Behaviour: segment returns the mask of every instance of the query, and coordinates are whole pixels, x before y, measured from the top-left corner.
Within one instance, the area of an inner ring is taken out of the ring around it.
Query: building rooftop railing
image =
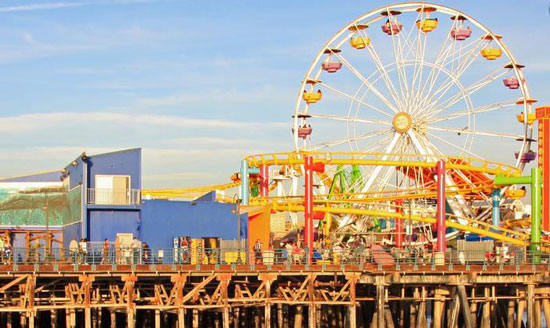
[[[88,204],[101,205],[139,205],[141,202],[141,191],[138,189],[134,189],[120,190],[105,188],[88,188],[87,196]]]

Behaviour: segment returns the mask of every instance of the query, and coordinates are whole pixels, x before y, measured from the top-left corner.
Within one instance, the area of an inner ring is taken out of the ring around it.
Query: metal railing
[[[88,204],[107,205],[136,205],[141,203],[141,191],[138,189],[133,189],[121,190],[105,188],[88,188],[87,196]]]
[[[55,248],[49,250],[42,248],[34,248],[28,249],[20,248],[0,250],[0,264],[69,264],[80,265],[84,264],[95,265],[107,264],[116,265],[168,264],[173,265],[183,264],[198,265],[208,264],[221,265],[237,264],[262,265],[283,265],[287,266],[300,265],[353,265],[361,267],[369,265],[381,266],[398,269],[403,265],[411,265],[415,267],[425,265],[437,266],[446,265],[450,268],[456,265],[462,265],[467,267],[471,265],[482,265],[483,269],[516,265],[546,265],[550,267],[550,254],[525,250],[520,248],[494,252],[464,251],[448,250],[445,254],[432,252],[422,249],[404,250],[396,249],[388,250],[363,248],[347,249],[329,249],[315,250],[312,263],[308,263],[306,255],[308,249],[276,249],[259,252],[226,248],[202,249],[167,248],[162,249],[150,248],[116,248],[112,246],[107,249],[100,246],[91,245],[84,249],[74,250]]]

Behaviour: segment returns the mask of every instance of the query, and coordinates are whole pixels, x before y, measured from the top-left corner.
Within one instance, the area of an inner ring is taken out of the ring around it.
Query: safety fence
[[[91,246],[86,249],[36,248],[28,249],[20,248],[0,250],[0,260],[2,264],[70,264],[79,265],[83,264],[94,265],[108,264],[115,265],[148,265],[166,264],[171,265],[186,264],[199,266],[204,265],[228,265],[235,264],[264,265],[268,266],[277,265],[339,265],[343,266],[348,265],[364,266],[368,265],[391,266],[398,268],[402,265],[411,265],[415,266],[426,265],[438,266],[443,265],[483,265],[484,268],[494,266],[536,264],[547,264],[550,268],[550,255],[539,251],[532,251],[522,248],[504,248],[493,251],[484,251],[472,250],[466,251],[448,250],[444,253],[433,252],[426,249],[386,249],[381,246],[364,248],[342,249],[338,248],[315,250],[310,263],[307,256],[308,252],[307,248],[285,248],[260,251],[241,249],[218,248],[214,249],[194,249],[172,248],[167,249],[145,248],[123,248]]]

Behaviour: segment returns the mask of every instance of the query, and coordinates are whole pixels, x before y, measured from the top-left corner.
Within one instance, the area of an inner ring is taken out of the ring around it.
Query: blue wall
[[[81,236],[81,226],[80,222],[72,224],[63,227],[63,246],[66,250],[67,249],[69,248],[69,244],[72,239],[76,237],[77,241],[80,240]]]
[[[95,184],[95,175],[129,175],[131,178],[131,189],[141,189],[141,148],[131,149],[107,153],[89,156],[87,160],[88,166],[88,188],[94,188]],[[80,156],[71,163],[66,166],[70,177],[70,187],[71,189],[82,183],[83,179],[83,171],[84,167],[81,156]],[[72,165],[74,162],[77,165]]]
[[[208,237],[219,237],[223,239],[234,240],[238,238],[236,217],[232,210],[235,207],[231,204],[202,201],[187,202],[181,201],[155,200],[144,200],[141,213],[141,234],[140,239],[146,242],[153,248],[172,248],[172,238],[175,236],[188,236],[193,238]],[[246,240],[247,234],[247,215],[241,215],[241,237]]]
[[[95,175],[129,175],[131,178],[131,189],[141,189],[141,149],[132,149],[109,153],[92,156],[88,159],[89,181],[89,188],[95,188]]]
[[[131,233],[136,237],[140,238],[140,225],[141,227],[140,212],[137,210],[89,210],[89,226],[88,228],[90,241],[103,241],[106,237],[111,241],[115,241],[117,233]]]
[[[22,176],[3,179],[0,179],[0,182],[61,182],[62,170],[59,171],[55,171],[39,173],[28,175]]]
[[[69,188],[72,189],[79,185],[83,185],[84,191],[95,187],[95,175],[126,175],[130,176],[130,188],[135,189],[141,189],[141,149],[137,148],[89,156],[87,156],[86,165],[82,159],[82,154],[78,157],[66,167],[70,180]],[[101,240],[115,236],[117,232],[109,231],[97,226],[99,225],[109,227],[109,219],[116,220],[113,223],[118,230],[120,219],[123,223],[130,216],[139,221],[139,205],[96,205],[86,204],[83,200],[82,213],[87,214],[81,221],[81,236],[92,241]],[[87,185],[83,184],[86,176]],[[94,218],[91,217],[93,212]]]

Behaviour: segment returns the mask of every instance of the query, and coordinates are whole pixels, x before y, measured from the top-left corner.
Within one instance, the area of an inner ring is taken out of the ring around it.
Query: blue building
[[[62,170],[0,180],[0,233],[11,234],[15,247],[29,243],[29,235],[39,235],[45,231],[66,248],[72,239],[85,238],[92,242],[101,242],[106,238],[113,242],[118,233],[131,233],[139,239],[146,242],[153,248],[172,248],[172,238],[176,236],[188,236],[192,238],[217,237],[226,240],[238,240],[237,219],[233,204],[215,202],[215,195],[206,195],[196,200],[190,201],[158,200],[142,200],[141,195],[141,149],[137,148],[89,156],[83,153],[72,161]],[[241,237],[247,238],[247,215],[240,215]],[[14,203],[21,204],[21,198],[26,200],[28,208],[15,208]]]

